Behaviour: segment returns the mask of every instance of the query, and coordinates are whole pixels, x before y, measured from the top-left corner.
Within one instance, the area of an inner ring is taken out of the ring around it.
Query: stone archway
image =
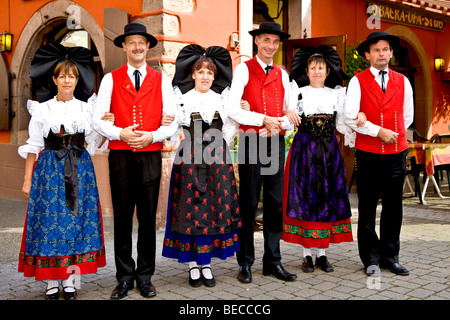
[[[103,36],[103,32],[95,19],[83,8],[72,1],[61,0],[49,3],[37,11],[30,19],[24,28],[17,43],[11,63],[10,67],[10,71],[12,75],[11,86],[11,107],[15,114],[11,124],[11,143],[16,144],[22,144],[28,139],[28,123],[30,118],[26,106],[26,102],[31,96],[31,81],[29,77],[30,64],[35,52],[41,46],[44,35],[48,33],[53,23],[58,20],[66,20],[69,18],[74,20],[78,23],[87,31],[95,45],[99,54],[102,66],[104,67],[105,53]]]
[[[416,67],[417,71],[415,78],[416,82],[415,87],[415,102],[416,104],[415,109],[416,129],[423,135],[428,138],[432,135],[432,110],[433,93],[431,77],[431,73],[428,62],[428,58],[424,48],[420,40],[417,36],[411,29],[404,26],[397,25],[389,28],[384,31],[399,37],[407,43],[414,50],[418,60]],[[421,121],[417,121],[417,119],[422,119]]]

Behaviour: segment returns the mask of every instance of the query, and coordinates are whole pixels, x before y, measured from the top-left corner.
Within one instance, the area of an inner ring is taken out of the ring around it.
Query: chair
[[[440,181],[441,180],[443,180],[443,172],[446,170],[448,183],[450,189],[450,178],[449,174],[450,170],[450,165],[448,164],[446,165],[442,165],[435,167],[435,171],[434,176],[437,184],[439,187],[439,172],[441,177]],[[430,143],[435,143],[450,142],[450,134],[434,134],[430,139]]]
[[[405,179],[405,184],[408,184],[411,190],[408,178],[409,174],[413,176],[415,185],[414,191],[414,195],[419,197],[420,203],[422,204],[421,190],[420,183],[420,173],[423,171],[424,175],[423,179],[425,180],[426,173],[425,172],[425,164],[417,164],[414,156],[410,156],[406,158],[407,162],[407,167]],[[413,128],[408,128],[406,131],[406,135],[408,143],[415,143],[417,142],[422,143],[427,142],[430,140],[423,138],[417,130]]]

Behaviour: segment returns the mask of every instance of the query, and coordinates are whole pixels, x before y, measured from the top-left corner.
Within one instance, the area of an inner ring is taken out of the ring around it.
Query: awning
[[[429,11],[446,15],[450,16],[450,1],[446,0],[430,0],[426,1],[414,0],[389,0],[390,2],[403,3],[403,4],[416,6]]]

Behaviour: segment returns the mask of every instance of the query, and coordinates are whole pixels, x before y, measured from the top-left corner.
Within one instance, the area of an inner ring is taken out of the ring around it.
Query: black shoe
[[[210,287],[214,287],[216,284],[215,278],[213,276],[212,279],[205,278],[203,274],[203,269],[212,269],[209,267],[202,267],[202,273],[201,277],[205,286]],[[211,273],[212,275],[212,270]]]
[[[63,296],[65,300],[75,300],[77,295],[77,292],[75,288],[71,286],[66,286],[68,287],[63,287]],[[71,288],[75,290],[73,291],[66,291],[67,288]]]
[[[133,289],[133,283],[128,283],[124,281],[120,281],[117,285],[113,291],[111,295],[111,299],[121,299],[127,296],[128,294],[128,290]]]
[[[199,267],[193,267],[189,269],[189,284],[193,287],[200,287],[202,282],[202,278],[200,274],[200,277],[197,279],[193,279],[191,276],[191,270],[195,269],[199,270]]]
[[[238,275],[238,280],[243,283],[250,283],[252,282],[252,278],[251,267],[246,265],[242,266],[241,265]]]
[[[263,265],[263,275],[273,275],[277,278],[281,280],[288,281],[293,281],[297,279],[297,275],[296,274],[292,274],[286,271],[281,264],[276,264],[278,265]]]
[[[46,300],[58,300],[59,298],[59,285],[58,287],[54,287],[46,289],[46,291],[45,296]],[[53,289],[57,289],[58,290],[54,293],[48,294],[49,291]]]
[[[333,266],[329,263],[326,256],[319,256],[321,257],[316,257],[316,261],[315,265],[321,268],[321,270],[325,271],[326,272],[333,272],[334,270]]]
[[[137,284],[137,287],[140,291],[141,296],[142,296],[147,298],[156,296],[156,291],[154,286],[151,282],[150,280],[147,280]]]
[[[392,263],[392,264],[380,262],[380,268],[387,269],[388,269],[395,274],[405,276],[409,275],[409,271],[398,263]]]
[[[312,257],[308,255],[309,256],[304,257],[302,263],[302,268],[303,272],[307,273],[314,272],[314,267]]]

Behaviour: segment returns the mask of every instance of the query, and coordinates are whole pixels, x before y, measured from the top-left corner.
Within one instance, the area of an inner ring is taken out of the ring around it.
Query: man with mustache
[[[406,172],[406,156],[408,152],[408,145],[406,137],[406,130],[411,124],[413,120],[413,93],[409,80],[404,76],[388,68],[389,62],[393,55],[393,48],[399,45],[399,38],[384,32],[379,31],[369,34],[366,40],[359,45],[357,49],[358,53],[369,61],[371,66],[351,79],[348,89],[344,113],[345,123],[357,132],[355,146],[357,150],[355,155],[358,166],[357,174],[358,208],[358,246],[360,257],[364,265],[366,274],[370,276],[379,276],[380,268],[385,268],[398,275],[408,275],[409,271],[399,264],[400,232],[402,221],[402,203],[403,185]],[[380,220],[380,237],[378,238],[375,228],[376,208],[380,194],[382,202],[382,208]],[[368,118],[365,126],[357,127],[354,119],[359,111],[364,112]]]
[[[175,99],[170,81],[165,75],[149,67],[146,62],[146,53],[157,44],[156,38],[148,34],[144,25],[136,23],[130,23],[124,27],[124,34],[115,38],[114,44],[123,49],[127,57],[127,64],[105,75],[100,86],[94,117],[95,128],[109,139],[109,161],[111,194],[114,213],[114,245],[117,285],[111,295],[111,299],[120,299],[126,296],[129,289],[133,289],[135,280],[142,296],[151,298],[157,294],[151,280],[155,267],[156,228],[155,223],[161,173],[161,157],[162,141],[175,133],[177,128],[176,120],[170,126],[159,126],[163,114],[174,115],[176,111]],[[132,257],[132,239],[133,217],[135,207],[139,224],[137,244],[137,264]],[[105,110],[115,114],[115,124],[101,120],[100,115],[104,114]]]

